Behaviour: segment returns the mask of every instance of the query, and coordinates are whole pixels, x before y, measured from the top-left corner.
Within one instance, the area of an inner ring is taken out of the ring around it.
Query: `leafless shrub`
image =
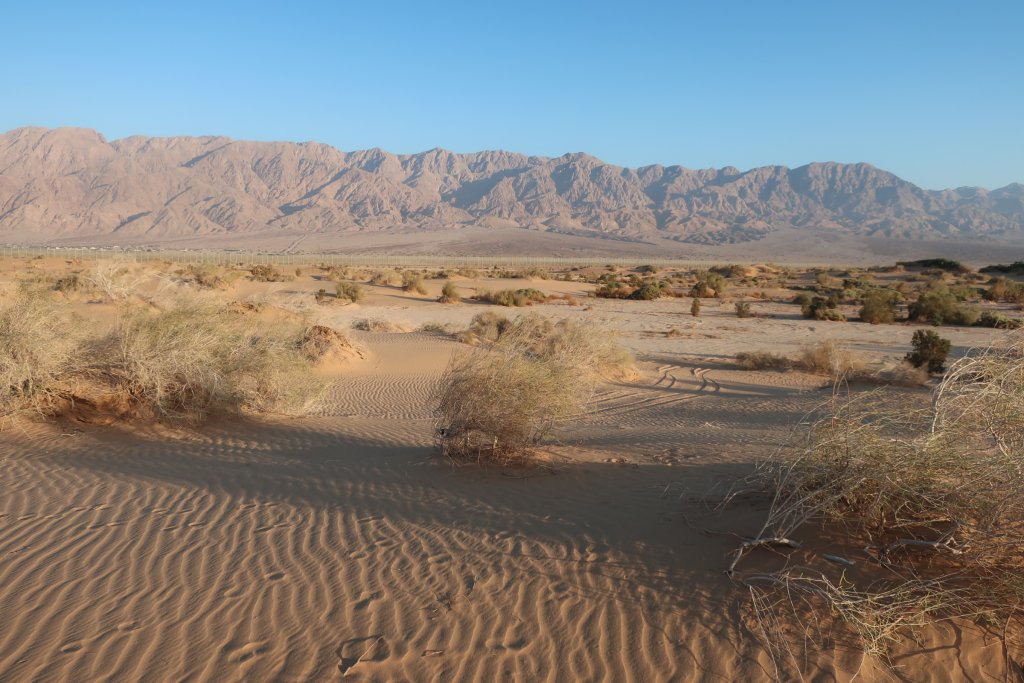
[[[736,359],[740,366],[748,370],[785,370],[791,368],[793,364],[792,360],[784,356],[770,352],[764,351],[755,351],[753,352],[741,352],[736,354]]]
[[[987,350],[955,362],[934,393],[930,407],[910,408],[906,395],[876,391],[834,405],[808,429],[806,442],[791,454],[762,465],[757,479],[774,497],[763,528],[736,551],[729,571],[750,590],[753,609],[777,664],[799,669],[798,659],[788,656],[802,640],[826,636],[809,625],[831,621],[837,631],[853,638],[865,654],[882,657],[896,643],[937,620],[967,620],[992,629],[1019,649],[1021,629],[1017,614],[1024,602],[1024,365],[1024,345],[1018,339],[1008,348]],[[773,571],[739,571],[740,561],[758,547],[798,548],[809,538],[838,535],[848,547],[863,548],[863,555],[851,559],[801,549],[802,560]]]
[[[828,339],[803,349],[794,363],[794,367],[813,373],[827,376],[836,381],[853,377],[863,371],[863,363],[859,358],[849,351],[841,347],[832,340]]]
[[[56,398],[63,394],[63,382],[79,362],[80,338],[77,325],[66,307],[56,303],[44,292],[23,288],[14,294],[7,303],[0,308],[0,415],[8,415],[24,408],[46,413]]]
[[[535,446],[558,427],[583,412],[601,372],[615,374],[630,372],[632,365],[630,356],[601,335],[568,320],[555,324],[542,316],[528,315],[511,322],[495,341],[454,357],[441,380],[438,392],[437,444],[444,456],[461,461],[491,462],[506,465],[530,461]]]

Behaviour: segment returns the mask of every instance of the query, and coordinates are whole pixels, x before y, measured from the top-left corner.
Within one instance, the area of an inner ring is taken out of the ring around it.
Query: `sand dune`
[[[328,681],[335,680],[706,681],[769,680],[776,674],[733,583],[721,573],[740,535],[758,528],[764,503],[748,502],[714,513],[701,501],[747,472],[755,459],[786,442],[791,428],[832,392],[823,379],[801,373],[745,372],[728,360],[737,350],[768,345],[785,353],[841,330],[850,346],[893,358],[901,351],[886,326],[834,326],[793,319],[780,307],[776,317],[744,322],[711,303],[705,316],[695,321],[675,302],[591,301],[592,309],[549,303],[537,309],[548,315],[584,317],[619,333],[641,361],[636,379],[602,384],[578,427],[551,449],[554,467],[524,471],[455,467],[437,458],[432,446],[434,385],[451,354],[465,347],[437,334],[350,332],[366,356],[326,370],[328,386],[308,417],[223,420],[197,430],[26,423],[0,435],[0,681]],[[895,655],[903,680],[980,680],[1006,671],[1000,645],[970,630],[941,626]],[[366,305],[336,309],[329,317],[339,326],[370,313],[412,328],[431,319],[464,326],[480,305],[446,306],[376,287]],[[894,680],[898,677],[836,644],[804,662],[811,680]],[[989,330],[950,330],[960,348],[984,340]],[[533,283],[562,291],[575,284]]]

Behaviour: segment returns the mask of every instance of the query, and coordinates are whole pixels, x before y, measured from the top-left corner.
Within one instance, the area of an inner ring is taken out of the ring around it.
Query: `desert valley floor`
[[[777,675],[743,609],[743,589],[722,573],[741,537],[758,531],[766,501],[742,496],[720,511],[714,506],[754,462],[786,444],[807,414],[834,394],[830,381],[804,372],[745,371],[733,360],[738,351],[769,349],[786,355],[829,337],[878,363],[900,361],[915,326],[806,321],[787,303],[755,302],[757,318],[737,319],[730,304],[708,299],[701,317],[690,316],[688,298],[642,302],[591,298],[592,284],[534,279],[527,286],[579,298],[523,308],[549,317],[581,319],[613,334],[637,357],[639,373],[632,381],[604,382],[576,424],[548,448],[549,465],[521,470],[453,465],[438,456],[433,445],[435,386],[452,355],[468,347],[447,334],[423,331],[424,324],[463,330],[476,313],[497,308],[472,301],[448,306],[435,302],[442,280],[428,280],[426,297],[376,285],[359,304],[316,307],[317,320],[344,332],[361,352],[320,371],[328,385],[303,417],[221,417],[197,429],[164,425],[22,420],[0,432],[0,681],[406,681],[449,680],[583,681],[767,681]],[[807,680],[958,680],[1004,680],[1005,660],[1000,643],[965,627],[942,626],[896,656],[888,671],[841,647],[804,656]],[[292,283],[239,283],[228,298],[262,301],[280,316],[308,305],[321,282],[308,273]],[[1006,333],[987,328],[942,328],[958,354]],[[460,280],[459,289],[523,287],[523,280]],[[81,312],[96,319],[112,315],[110,305],[80,303]],[[911,401],[927,400],[927,389],[901,389]],[[371,332],[351,328],[362,319],[372,319]],[[8,266],[5,287],[17,279]]]

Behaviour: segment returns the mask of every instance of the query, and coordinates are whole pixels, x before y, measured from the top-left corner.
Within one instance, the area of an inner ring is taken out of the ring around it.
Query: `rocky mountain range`
[[[993,191],[973,187],[931,192],[868,164],[815,163],[795,168],[770,166],[741,171],[735,168],[692,170],[679,166],[618,167],[580,153],[551,158],[496,151],[461,154],[439,149],[401,156],[378,149],[346,152],[322,143],[256,142],[217,137],[131,137],[110,141],[89,128],[15,129],[0,136],[0,242],[37,242],[99,237],[135,242],[211,235],[243,237],[266,230],[306,233],[443,230],[459,226],[528,227],[550,232],[638,241],[660,238],[699,244],[717,244],[757,239],[778,228],[811,228],[851,234],[914,239],[955,238],[1020,238],[1024,233],[1024,185],[1016,183]]]

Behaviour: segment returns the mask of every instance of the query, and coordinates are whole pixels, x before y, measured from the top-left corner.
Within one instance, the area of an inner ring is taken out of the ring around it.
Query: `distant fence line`
[[[0,246],[0,258],[27,258],[42,257],[81,260],[121,259],[136,262],[155,262],[164,261],[182,264],[205,264],[226,266],[247,265],[314,265],[389,268],[431,267],[444,268],[486,268],[493,267],[513,269],[578,267],[607,265],[622,266],[651,265],[666,268],[706,268],[727,263],[753,263],[753,261],[707,261],[672,259],[591,257],[466,256],[376,254],[372,253],[347,254],[339,253],[280,253],[232,250],[163,250],[72,247],[30,247]],[[819,267],[821,264],[785,264],[794,267]]]

